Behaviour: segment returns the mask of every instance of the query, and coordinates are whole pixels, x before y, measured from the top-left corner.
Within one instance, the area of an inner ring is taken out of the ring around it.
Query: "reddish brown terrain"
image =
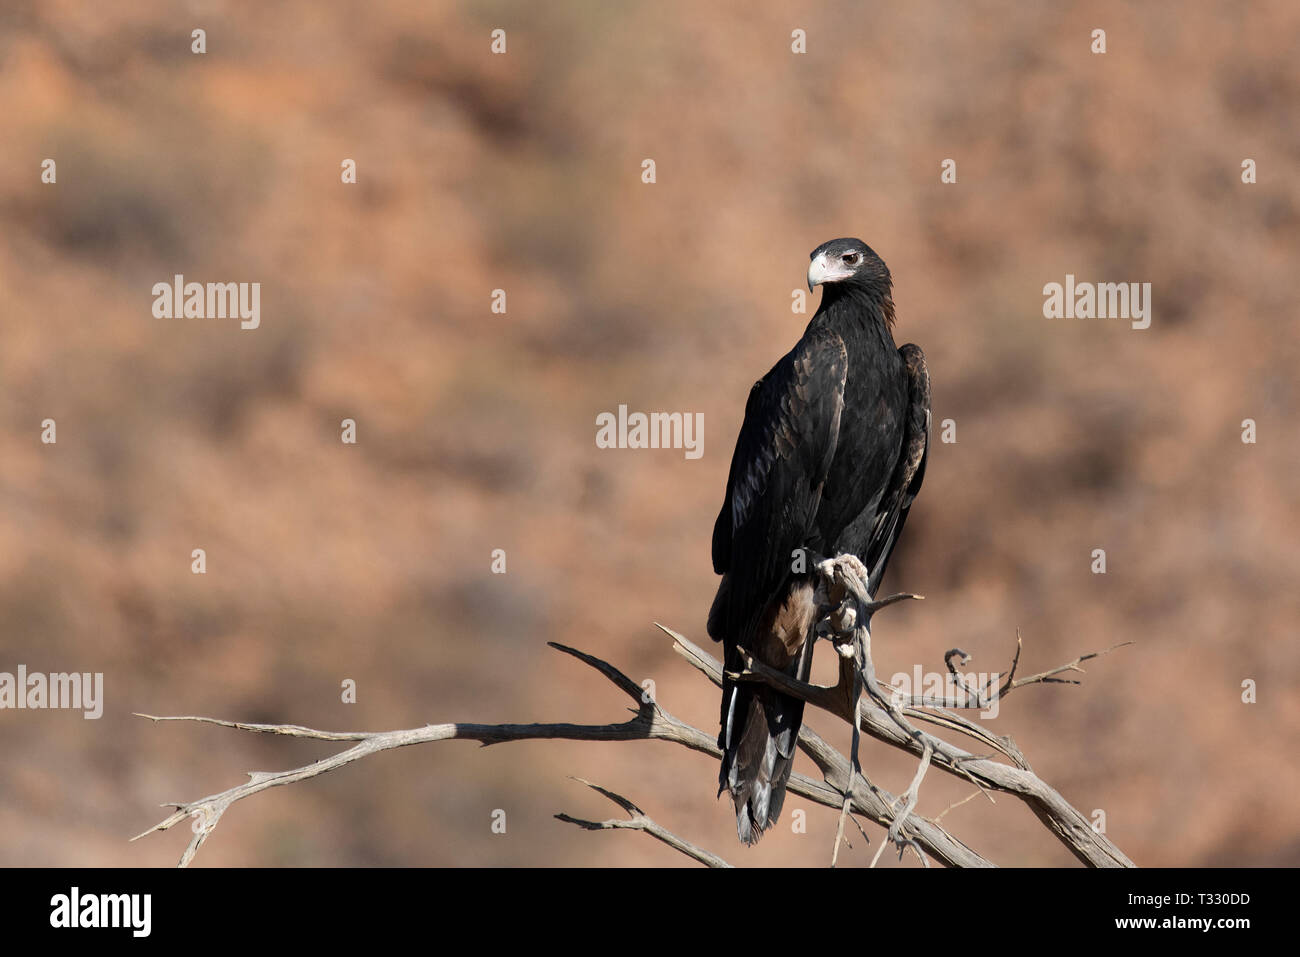
[[[1089,665],[1082,686],[1028,687],[1007,698],[991,728],[1013,736],[1037,770],[1141,865],[1300,864],[1300,655],[1297,256],[1300,246],[1300,7],[1293,3],[963,4],[745,3],[236,5],[184,13],[159,0],[117,6],[17,0],[0,9],[0,670],[103,672],[106,703],[99,721],[64,711],[0,711],[0,864],[171,865],[189,828],[127,842],[163,815],[159,802],[198,797],[329,753],[330,747],[203,726],[151,724],[131,713],[190,714],[338,729],[386,729],[449,721],[623,721],[627,699],[546,641],[578,645],[655,684],[664,707],[713,734],[719,694],[674,654],[656,619],[700,641],[715,585],[709,542],[748,388],[799,336],[808,317],[790,312],[812,248],[835,235],[862,236],[893,269],[899,340],[920,343],[929,358],[935,421],[953,420],[957,442],[938,442],[885,587],[927,596],[875,619],[880,671],[933,670],[959,644],[980,671],[1004,668],[1021,630],[1029,672],[1129,639],[1137,643]],[[609,818],[617,810],[569,778],[580,775],[626,794],[667,827],[741,865],[825,864],[836,815],[809,805],[807,834],[779,827],[751,851],[740,847],[710,759],[666,743],[446,743],[400,750],[234,806],[199,855],[197,865],[679,865],[685,859],[641,834],[581,832],[552,815]],[[1009,798],[961,804],[942,823],[1003,865],[1075,864],[1024,807]],[[153,317],[151,286],[178,273],[197,281],[261,282],[261,324]],[[704,452],[597,449],[595,416],[618,409],[704,413]],[[1065,279],[1152,283],[1153,322],[1043,318],[1043,288]],[[905,788],[915,762],[867,740],[862,763],[884,788]],[[918,809],[933,817],[972,789],[933,772]],[[811,711],[808,724],[838,742],[844,726]],[[507,30],[507,54],[488,51],[494,27]],[[341,419],[356,419],[358,443],[340,442]],[[192,549],[206,549],[207,574],[190,573]],[[207,53],[189,52],[194,27],[207,30]],[[339,182],[344,158],[357,161],[358,183]],[[807,31],[807,54],[790,52],[793,29]],[[493,549],[507,552],[507,574],[490,573]],[[57,160],[57,183],[40,182],[44,158]],[[495,288],[508,291],[507,314],[490,311]],[[57,421],[57,444],[39,441],[45,418]],[[1090,52],[1093,29],[1106,29],[1107,53]],[[1094,548],[1106,549],[1107,574],[1090,571]],[[1258,183],[1241,182],[1243,159],[1256,161]]]

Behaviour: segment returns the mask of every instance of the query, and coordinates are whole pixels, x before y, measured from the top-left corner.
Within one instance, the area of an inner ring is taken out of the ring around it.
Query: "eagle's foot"
[[[843,554],[831,559],[824,559],[813,565],[818,579],[815,599],[823,609],[829,608],[817,630],[818,636],[829,638],[841,658],[852,659],[855,655],[854,636],[864,614],[869,614],[863,603],[871,601],[867,588],[869,572],[860,560],[852,554]]]
[[[852,596],[867,603],[872,599],[868,588],[870,573],[858,557],[848,552],[818,563],[816,567],[819,574],[827,583],[832,602],[842,602]]]
[[[856,603],[851,599],[846,599],[838,608],[834,609],[828,617],[833,643],[838,654],[845,658],[853,658],[855,654],[854,634],[858,619],[858,613]]]

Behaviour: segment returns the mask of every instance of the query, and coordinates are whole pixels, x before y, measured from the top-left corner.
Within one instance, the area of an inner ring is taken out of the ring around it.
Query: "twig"
[[[684,840],[651,819],[628,799],[601,786],[576,776],[574,779],[600,793],[625,810],[629,815],[628,819],[618,819],[595,822],[578,819],[564,813],[556,814],[556,819],[573,824],[588,830],[621,829],[640,830],[694,859],[712,868],[732,868],[731,864],[714,854]]]
[[[933,818],[936,822],[942,819],[948,813],[973,799],[987,793],[978,788],[964,798],[950,805]]]

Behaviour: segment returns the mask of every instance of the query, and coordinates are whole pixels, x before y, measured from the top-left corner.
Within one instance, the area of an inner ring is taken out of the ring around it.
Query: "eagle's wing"
[[[870,573],[869,589],[873,597],[882,579],[890,556],[904,524],[911,505],[921,487],[927,459],[931,419],[929,375],[922,350],[914,344],[906,344],[898,350],[904,361],[907,380],[908,402],[899,457],[880,507],[863,560]]]
[[[794,550],[806,544],[820,500],[822,486],[837,446],[847,370],[845,343],[836,333],[818,329],[810,332],[752,388],[730,468],[726,494],[713,533],[713,565],[725,577],[710,615],[709,632],[716,639],[742,639],[791,571]]]

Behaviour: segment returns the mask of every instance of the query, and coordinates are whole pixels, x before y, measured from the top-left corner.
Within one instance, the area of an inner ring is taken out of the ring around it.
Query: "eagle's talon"
[[[854,604],[846,600],[831,616],[831,625],[835,633],[841,636],[851,636],[857,624],[857,610]]]

